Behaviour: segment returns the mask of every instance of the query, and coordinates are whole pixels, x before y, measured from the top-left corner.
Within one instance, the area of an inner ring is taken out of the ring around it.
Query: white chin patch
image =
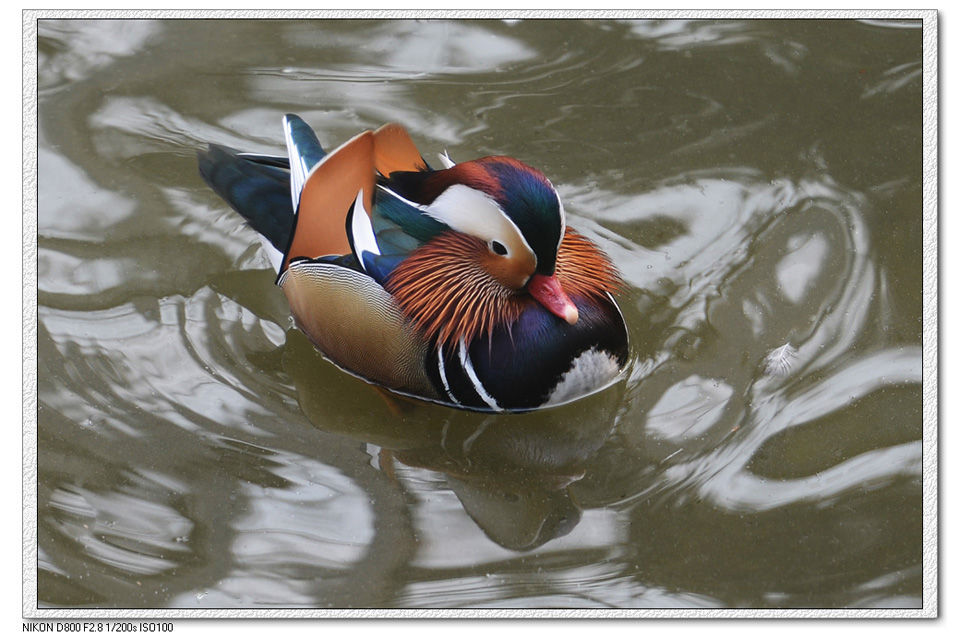
[[[616,359],[606,352],[593,348],[579,355],[573,362],[571,367],[559,380],[550,393],[546,405],[556,405],[571,401],[597,391],[612,382],[620,373],[620,367]]]

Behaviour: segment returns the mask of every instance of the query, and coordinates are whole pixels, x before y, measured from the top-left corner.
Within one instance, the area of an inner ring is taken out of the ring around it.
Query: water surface
[[[42,20],[38,24],[39,84],[37,597],[41,608],[916,608],[922,604],[921,364],[922,136],[920,23],[873,21],[532,21]],[[209,141],[266,153],[283,151],[280,118],[289,111],[305,117],[328,147],[392,120],[405,125],[428,159],[445,150],[456,160],[506,153],[542,169],[560,189],[570,224],[604,247],[628,283],[620,299],[633,344],[629,372],[616,387],[578,403],[525,416],[474,415],[428,405],[398,407],[324,361],[296,330],[254,234],[198,177],[194,153]]]

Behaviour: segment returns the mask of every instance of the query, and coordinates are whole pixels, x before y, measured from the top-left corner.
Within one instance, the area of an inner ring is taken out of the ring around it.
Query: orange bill
[[[540,274],[536,274],[531,278],[527,288],[530,294],[550,312],[572,325],[577,323],[579,316],[577,308],[572,302],[561,286],[555,275],[547,276]]]

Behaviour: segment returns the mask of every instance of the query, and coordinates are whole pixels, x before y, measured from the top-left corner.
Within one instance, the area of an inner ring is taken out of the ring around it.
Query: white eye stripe
[[[535,254],[518,227],[500,207],[493,198],[478,190],[460,184],[456,184],[449,187],[431,204],[424,209],[425,213],[453,229],[478,238],[489,244],[496,241],[504,245],[511,255],[524,250],[536,261]]]

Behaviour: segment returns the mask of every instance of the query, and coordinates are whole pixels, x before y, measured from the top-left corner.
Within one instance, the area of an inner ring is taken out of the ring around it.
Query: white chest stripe
[[[456,404],[461,404],[453,394],[451,391],[448,380],[447,381],[444,359],[442,350],[438,348],[436,352],[438,373],[445,392],[452,402]]]
[[[502,409],[493,397],[487,391],[483,386],[476,373],[473,367],[464,339],[461,338],[458,345],[458,351],[460,364],[481,399],[487,406],[496,411],[502,411]]]

